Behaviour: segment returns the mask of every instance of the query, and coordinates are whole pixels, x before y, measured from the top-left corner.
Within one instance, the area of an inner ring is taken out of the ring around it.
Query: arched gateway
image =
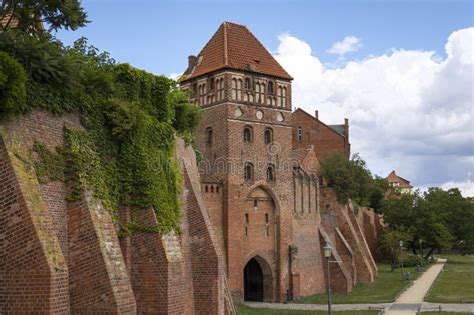
[[[244,300],[249,301],[272,301],[273,297],[273,287],[272,274],[269,266],[265,260],[258,256],[256,256],[248,261],[244,269]]]

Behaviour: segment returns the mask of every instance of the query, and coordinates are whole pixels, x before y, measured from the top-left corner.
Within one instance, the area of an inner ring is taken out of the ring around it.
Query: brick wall
[[[293,114],[293,148],[305,148],[309,145],[313,146],[317,157],[321,161],[335,153],[339,153],[348,158],[350,154],[350,145],[348,141],[348,137],[343,136],[322,122],[317,118],[298,108]],[[301,141],[298,140],[298,128],[301,127],[303,133]]]

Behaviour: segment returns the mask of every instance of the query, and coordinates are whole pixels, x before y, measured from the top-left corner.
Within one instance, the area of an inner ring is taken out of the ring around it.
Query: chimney
[[[318,121],[319,119],[319,114],[318,110],[315,110],[315,117]]]
[[[196,56],[192,55],[191,55],[189,56],[188,57],[188,69],[190,69],[190,70],[197,64],[198,58]]]
[[[346,139],[347,143],[349,140],[349,119],[347,118],[345,118],[344,123],[344,132]]]

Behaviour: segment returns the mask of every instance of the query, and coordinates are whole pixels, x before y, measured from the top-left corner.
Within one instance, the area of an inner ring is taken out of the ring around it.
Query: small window
[[[250,127],[246,127],[245,126],[243,135],[244,141],[245,143],[249,143],[253,142],[252,132],[252,128]]]
[[[252,163],[249,163],[247,162],[244,167],[244,176],[245,180],[249,181],[253,180],[254,172]]]
[[[220,188],[218,187],[220,186],[216,186],[216,193],[219,193]]]
[[[245,84],[244,82],[245,86],[244,84],[245,89],[251,89],[251,83],[250,78],[245,78]]]
[[[208,187],[209,186],[205,185],[205,192],[208,193]]]
[[[265,223],[268,224],[269,222],[269,217],[267,212],[265,215]]]
[[[269,165],[267,168],[266,175],[268,183],[269,182],[273,182],[275,180],[274,167],[273,165]]]
[[[264,142],[265,144],[269,144],[273,142],[273,134],[272,129],[268,128],[266,130],[265,128],[264,135]]]
[[[248,224],[249,224],[249,214],[247,213],[245,213],[245,223]]]
[[[215,186],[211,185],[210,192],[213,193],[214,193],[214,187]]]
[[[274,92],[274,86],[273,82],[269,81],[271,82],[268,82],[268,93],[269,93],[273,94]]]
[[[209,81],[209,90],[212,91],[214,90],[215,86],[215,80],[214,78],[210,78]]]
[[[301,127],[298,127],[298,134],[297,138],[298,136],[298,141],[301,142],[302,140],[303,132]]]
[[[209,128],[206,128],[206,143],[208,144],[212,144],[213,136],[213,132],[211,127],[207,127]]]

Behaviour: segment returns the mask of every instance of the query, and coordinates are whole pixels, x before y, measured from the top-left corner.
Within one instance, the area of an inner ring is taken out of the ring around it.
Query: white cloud
[[[334,43],[331,48],[330,48],[326,51],[331,54],[335,54],[341,56],[345,55],[347,53],[356,51],[360,49],[363,45],[360,39],[356,37],[351,35],[352,36],[346,36],[342,41]]]
[[[350,61],[344,65],[333,68],[326,68],[317,57],[313,55],[311,47],[304,41],[288,34],[279,36],[280,44],[275,57],[293,77],[293,103],[295,107],[301,107],[311,113],[319,109],[321,119],[328,123],[343,123],[343,117],[350,117],[350,137],[353,152],[360,152],[375,173],[385,176],[392,169],[418,186],[440,186],[432,183],[464,183],[464,191],[472,194],[474,186],[467,174],[474,170],[474,101],[473,97],[474,57],[474,28],[467,28],[451,33],[444,48],[448,57],[442,58],[431,51],[393,49],[380,56],[372,56],[360,61]]]

